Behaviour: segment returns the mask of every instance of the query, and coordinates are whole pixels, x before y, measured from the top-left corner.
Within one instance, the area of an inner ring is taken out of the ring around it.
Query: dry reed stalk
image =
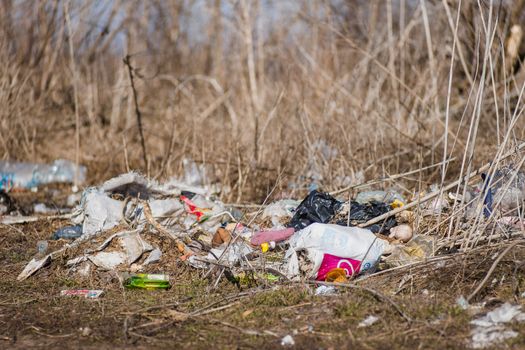
[[[421,188],[433,182],[447,183],[464,176],[479,166],[497,145],[505,153],[525,129],[521,120],[513,117],[521,107],[521,77],[505,69],[507,53],[499,43],[507,42],[522,0],[492,10],[475,2],[456,1],[428,2],[346,2],[337,7],[300,0],[294,2],[294,10],[272,23],[269,12],[278,16],[287,11],[264,3],[215,0],[208,11],[192,11],[193,2],[107,2],[94,9],[90,3],[70,7],[69,26],[61,10],[66,1],[45,0],[38,2],[23,0],[1,5],[0,54],[4,66],[0,67],[0,132],[1,157],[47,161],[53,158],[79,156],[79,161],[94,161],[114,174],[144,163],[156,177],[180,175],[182,158],[203,158],[208,163],[241,157],[240,167],[230,165],[231,161],[214,164],[224,185],[235,190],[221,195],[230,200],[259,200],[265,197],[266,187],[285,166],[289,182],[299,185],[289,190],[285,184],[280,191],[302,197],[296,188],[304,187],[310,146],[321,139],[339,152],[333,159],[319,159],[323,188],[346,187],[338,179],[361,172],[367,180],[434,164],[432,157],[446,158],[464,156],[464,167],[442,167],[441,173],[421,173]],[[122,148],[122,136],[112,137],[135,124],[133,93],[122,88],[122,57],[126,49],[133,57],[135,67],[140,67],[149,87],[140,92],[148,159],[145,163],[141,146],[127,142],[127,157],[110,157]],[[127,126],[120,123],[120,109],[129,104]],[[276,170],[261,172],[248,168],[252,157],[259,167]],[[399,185],[415,192],[412,184],[400,178]],[[77,133],[82,141],[82,152],[75,152]],[[77,109],[74,122],[63,117]],[[420,157],[415,147],[428,146]],[[202,34],[198,40],[187,24]],[[74,62],[71,55],[64,45],[74,48]],[[72,72],[77,76],[73,82],[66,77]]]
[[[134,83],[134,79],[133,68],[130,61],[130,57],[129,55],[124,58],[124,63],[127,67],[130,81],[130,85],[132,92],[138,129],[140,137],[140,141],[142,150],[142,154],[144,163],[144,167],[149,177],[150,170],[149,165],[148,157],[146,149],[146,145],[144,136],[142,120],[142,115],[138,104],[138,100],[136,88]]]
[[[68,39],[70,59],[71,68],[73,76],[74,103],[75,119],[75,164],[76,166],[74,174],[74,187],[78,189],[79,181],[80,152],[80,117],[79,113],[78,82],[78,77],[75,62],[73,43],[73,33],[71,25],[71,21],[69,9],[70,2],[66,1],[64,4],[64,10],[68,32]]]

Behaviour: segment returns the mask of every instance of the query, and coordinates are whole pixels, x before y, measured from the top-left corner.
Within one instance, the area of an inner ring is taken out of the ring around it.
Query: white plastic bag
[[[290,237],[290,247],[285,256],[287,265],[285,272],[288,278],[295,279],[299,277],[299,261],[297,252],[302,251],[306,252],[308,260],[314,264],[307,274],[306,278],[314,278],[318,280],[325,280],[327,273],[334,268],[343,268],[348,276],[361,273],[373,269],[385,249],[386,241],[378,238],[369,230],[356,227],[348,227],[330,224],[314,223]]]
[[[110,229],[118,225],[122,218],[124,206],[124,202],[113,199],[109,197],[105,194],[101,193],[94,189],[89,189],[84,192],[80,205],[73,212],[72,222],[76,224],[82,224],[82,231],[83,235],[90,236],[102,231]]]

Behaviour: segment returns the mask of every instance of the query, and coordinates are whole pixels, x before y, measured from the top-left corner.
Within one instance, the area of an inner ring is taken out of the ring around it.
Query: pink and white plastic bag
[[[285,256],[286,262],[285,273],[289,279],[298,279],[300,275],[299,262],[297,252],[305,251],[308,259],[313,263],[313,268],[308,272],[306,277],[324,281],[327,273],[334,268],[343,268],[348,276],[356,275],[374,269],[388,242],[378,238],[369,230],[356,227],[348,227],[336,225],[315,223],[296,233],[290,238],[290,247]]]

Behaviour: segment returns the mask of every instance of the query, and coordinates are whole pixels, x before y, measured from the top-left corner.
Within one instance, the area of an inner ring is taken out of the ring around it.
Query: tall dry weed
[[[0,3],[0,150],[1,158],[47,161],[61,156],[90,165],[92,181],[134,168],[145,171],[132,91],[123,58],[130,55],[152,176],[161,177],[181,174],[184,157],[211,166],[214,178],[231,188],[223,197],[226,202],[262,199],[282,173],[278,192],[291,193],[313,181],[330,190],[358,181],[395,174],[455,157],[457,160],[394,184],[408,191],[450,181],[495,158],[500,147],[506,151],[522,140],[524,130],[520,92],[525,76],[520,64],[525,49],[515,34],[522,25],[523,1],[405,1],[313,1],[231,0],[129,1],[5,0]],[[67,24],[66,7],[71,15],[71,31]],[[79,136],[78,153],[75,134],[77,125]],[[507,50],[509,39],[513,50]]]

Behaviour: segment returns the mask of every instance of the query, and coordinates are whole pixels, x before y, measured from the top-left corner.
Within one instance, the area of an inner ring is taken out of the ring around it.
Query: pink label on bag
[[[344,258],[328,254],[324,254],[323,259],[317,274],[317,280],[325,281],[326,277],[326,274],[331,270],[335,268],[341,268],[345,270],[347,276],[349,277],[355,273],[359,273],[361,262],[350,258]]]

